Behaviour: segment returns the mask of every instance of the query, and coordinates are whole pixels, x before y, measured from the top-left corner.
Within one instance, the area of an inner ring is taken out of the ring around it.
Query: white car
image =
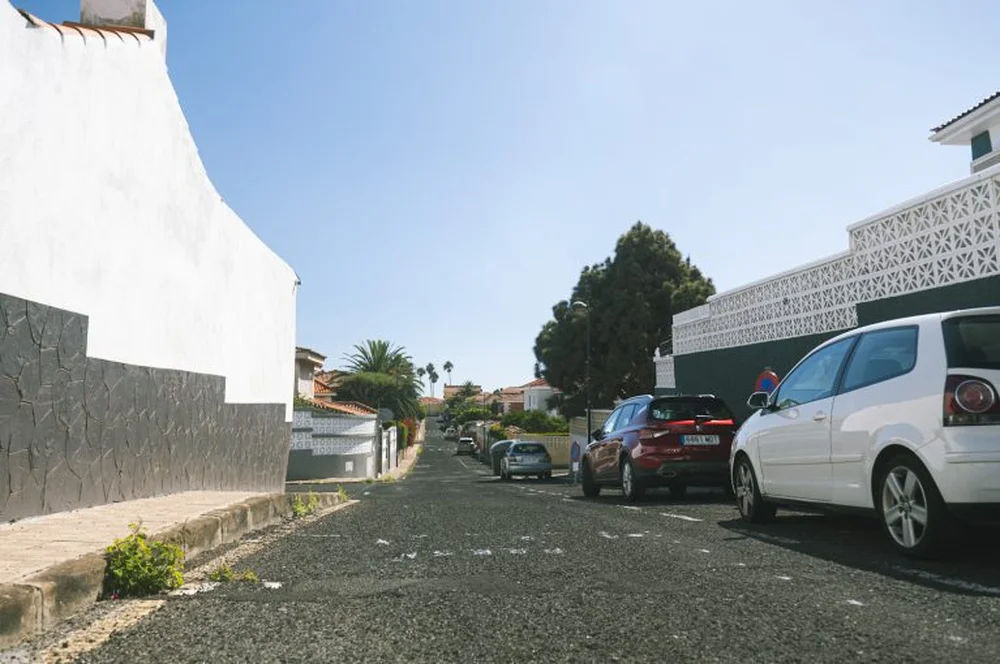
[[[821,344],[795,366],[772,393],[756,392],[746,402],[756,411],[736,433],[730,459],[731,476],[741,515],[746,521],[763,522],[773,518],[777,506],[816,508],[855,508],[876,514],[895,549],[912,557],[933,557],[944,553],[959,522],[1000,524],[1000,351],[1000,306],[930,314],[883,322],[849,331]]]

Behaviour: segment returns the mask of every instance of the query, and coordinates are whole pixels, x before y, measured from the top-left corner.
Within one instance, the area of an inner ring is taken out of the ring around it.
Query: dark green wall
[[[885,320],[914,315],[958,309],[1000,305],[1000,275],[962,283],[857,305],[859,325],[866,325]]]
[[[729,405],[740,420],[750,415],[745,401],[754,390],[757,377],[769,366],[781,379],[803,355],[820,343],[841,332],[833,332],[819,335],[811,335],[720,350],[675,356],[675,372],[678,389],[684,393],[693,394],[711,393],[719,397]]]
[[[744,401],[754,390],[757,377],[768,366],[782,379],[800,358],[817,345],[843,331],[798,337],[789,339],[679,356],[674,358],[677,389],[684,393],[713,393],[723,399],[741,419],[751,414]],[[911,315],[965,308],[1000,305],[1000,276],[997,276],[857,305],[859,326]]]

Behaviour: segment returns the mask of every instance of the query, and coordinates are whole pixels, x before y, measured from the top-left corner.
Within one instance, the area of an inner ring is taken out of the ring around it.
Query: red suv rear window
[[[706,416],[714,420],[733,420],[733,414],[722,400],[716,398],[700,397],[673,397],[654,400],[649,406],[649,419],[657,421],[680,421],[693,420],[699,416]]]
[[[1000,315],[981,315],[979,316],[968,316],[946,319],[942,324],[948,367],[953,368],[990,369],[1000,370]]]

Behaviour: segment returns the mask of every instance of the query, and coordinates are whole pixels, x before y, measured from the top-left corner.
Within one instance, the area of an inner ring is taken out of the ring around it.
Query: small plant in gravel
[[[319,508],[319,496],[311,491],[306,494],[306,498],[303,498],[303,494],[299,493],[293,496],[291,504],[292,513],[293,517],[298,519],[303,518],[312,514]]]
[[[128,524],[132,534],[115,540],[106,550],[107,565],[105,574],[103,594],[105,598],[116,599],[123,597],[149,595],[178,588],[183,584],[184,552],[178,545],[149,539],[140,522]]]
[[[208,575],[209,581],[220,583],[237,582],[256,583],[259,579],[255,572],[248,569],[241,572],[234,571],[229,565],[224,563],[217,568],[211,571]]]

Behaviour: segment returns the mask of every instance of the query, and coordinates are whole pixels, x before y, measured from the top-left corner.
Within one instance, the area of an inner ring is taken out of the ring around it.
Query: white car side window
[[[832,396],[840,369],[848,352],[855,341],[855,336],[825,347],[815,352],[793,370],[779,387],[775,400],[778,409],[785,409]]]

